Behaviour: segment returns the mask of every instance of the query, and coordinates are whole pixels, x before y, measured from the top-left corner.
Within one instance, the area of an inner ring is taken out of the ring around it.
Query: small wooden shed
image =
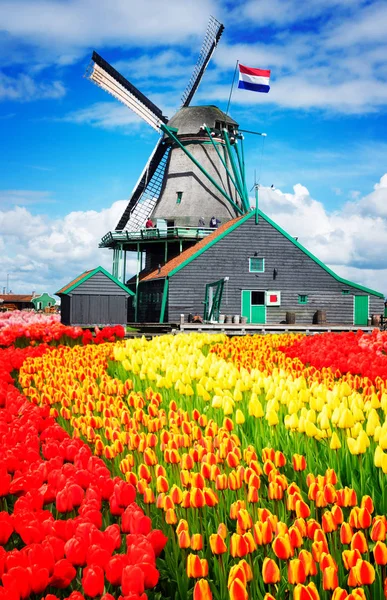
[[[61,298],[61,322],[66,325],[81,326],[87,327],[94,326],[121,325],[125,326],[127,322],[127,310],[128,298],[134,295],[132,291],[103,268],[99,266],[80,275],[55,293]]]

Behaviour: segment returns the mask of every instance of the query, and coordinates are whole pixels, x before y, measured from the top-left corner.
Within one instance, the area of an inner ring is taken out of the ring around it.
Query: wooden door
[[[369,296],[354,296],[354,325],[368,325],[369,309]]]

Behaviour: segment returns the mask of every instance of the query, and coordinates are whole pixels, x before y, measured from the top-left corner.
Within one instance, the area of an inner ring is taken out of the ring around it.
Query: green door
[[[368,325],[369,308],[369,296],[354,296],[354,325]]]
[[[265,292],[260,291],[248,290],[242,290],[242,302],[241,315],[247,318],[247,323],[253,323],[262,324],[266,323],[266,315],[265,296]]]

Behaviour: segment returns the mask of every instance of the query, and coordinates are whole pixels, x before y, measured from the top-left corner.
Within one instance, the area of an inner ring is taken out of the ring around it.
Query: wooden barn
[[[383,294],[346,280],[338,276],[269,218],[260,211],[252,211],[245,215],[227,222],[205,238],[158,268],[142,274],[140,278],[138,320],[150,322],[180,321],[180,314],[202,315],[205,320],[218,320],[220,313],[246,317],[247,323],[283,323],[289,320],[289,314],[298,324],[310,324],[323,320],[333,324],[345,324],[366,325],[370,316],[383,314],[384,308],[384,298]]]
[[[127,284],[133,294],[133,302],[129,303],[128,322],[178,322],[181,315],[199,315],[204,321],[216,321],[222,314],[240,316],[250,323],[269,323],[294,322],[301,324],[322,323],[367,325],[370,315],[380,315],[384,310],[383,294],[340,278],[259,210],[251,208],[246,177],[243,140],[245,134],[267,135],[242,129],[236,121],[216,106],[192,106],[191,102],[222,34],[223,25],[211,18],[199,58],[182,98],[181,108],[169,120],[156,105],[94,51],[88,74],[89,79],[131,109],[160,135],[115,229],[103,237],[99,247],[113,250],[113,277],[122,282],[126,282],[126,257],[129,252],[137,256],[137,273]]]
[[[94,269],[84,272],[61,289],[56,294],[61,298],[61,322],[66,325],[90,327],[90,326],[123,325],[127,324],[128,298],[134,294],[125,285],[100,266]]]

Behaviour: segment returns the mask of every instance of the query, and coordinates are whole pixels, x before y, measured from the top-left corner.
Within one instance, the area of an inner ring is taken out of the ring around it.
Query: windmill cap
[[[211,129],[216,127],[221,129],[226,125],[232,125],[236,130],[238,127],[238,123],[217,107],[213,105],[209,105],[205,106],[191,106],[182,108],[172,117],[167,125],[178,129],[178,135],[197,134],[200,132],[204,123]]]

